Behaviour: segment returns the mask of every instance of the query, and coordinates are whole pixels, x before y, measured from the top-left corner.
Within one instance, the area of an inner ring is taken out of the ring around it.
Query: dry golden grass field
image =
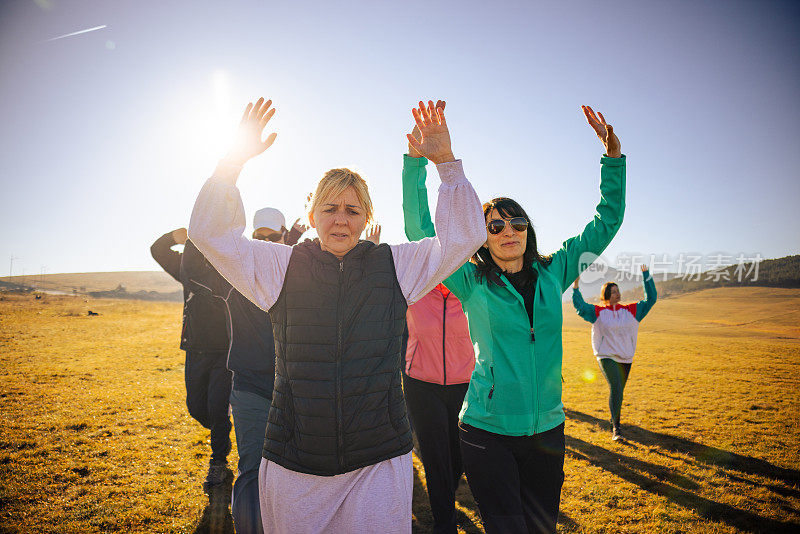
[[[589,325],[565,307],[564,403],[567,410],[567,454],[559,531],[581,533],[800,532],[800,290],[744,288],[710,290],[659,301],[642,326],[637,354],[625,395],[622,419],[628,442],[611,442],[607,416],[607,387],[589,350]],[[225,494],[210,502],[201,489],[207,463],[208,433],[189,417],[184,406],[183,354],[177,347],[181,311],[178,303],[101,300],[47,296],[42,299],[7,295],[0,304],[0,532],[230,532]],[[429,532],[431,523],[421,465],[415,460],[414,531]],[[458,495],[461,526],[465,532],[482,532],[476,506],[464,481]],[[101,315],[87,317],[90,308]]]

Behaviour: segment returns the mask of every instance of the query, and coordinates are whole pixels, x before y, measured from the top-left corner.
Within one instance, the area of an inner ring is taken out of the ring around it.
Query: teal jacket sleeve
[[[410,241],[416,241],[428,237],[435,237],[435,228],[431,219],[426,186],[426,167],[428,160],[423,157],[416,158],[404,155],[402,180],[403,194],[403,208],[405,232],[407,237]]]
[[[426,185],[426,165],[428,161],[425,157],[415,158],[405,155],[404,160],[402,177],[404,225],[407,238],[412,242],[436,235],[434,225],[431,218]],[[442,283],[460,300],[464,302],[469,298],[475,283],[475,266],[467,262]]]
[[[605,156],[601,158],[601,181],[600,185],[601,199],[596,208],[596,214],[579,235],[565,241],[560,249],[554,254],[549,269],[560,280],[562,292],[572,284],[582,270],[586,269],[593,259],[601,254],[609,244],[621,226],[625,209],[626,169],[626,159],[624,155],[619,158],[612,158]],[[587,253],[591,256],[587,258],[582,256]]]
[[[593,323],[597,320],[597,315],[595,311],[595,307],[585,302],[582,295],[578,289],[573,289],[572,301],[578,315],[588,322]]]
[[[645,298],[637,303],[636,310],[636,320],[641,321],[646,316],[657,300],[657,293],[654,280],[648,271],[643,271],[643,282]]]

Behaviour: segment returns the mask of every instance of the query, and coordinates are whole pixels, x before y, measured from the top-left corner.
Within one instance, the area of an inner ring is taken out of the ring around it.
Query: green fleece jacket
[[[523,298],[502,274],[503,287],[476,277],[476,265],[468,262],[443,282],[461,302],[468,319],[470,333],[475,349],[476,363],[460,414],[461,422],[495,433],[516,436],[537,434],[555,428],[566,420],[561,399],[562,333],[562,294],[588,265],[584,253],[600,254],[608,245],[621,226],[625,204],[625,155],[620,158],[601,157],[601,198],[594,217],[578,236],[566,240],[547,266],[534,263],[533,268],[538,272],[533,313],[533,334]],[[407,235],[419,238],[434,235],[427,200],[425,158],[404,157],[403,180],[403,205]]]

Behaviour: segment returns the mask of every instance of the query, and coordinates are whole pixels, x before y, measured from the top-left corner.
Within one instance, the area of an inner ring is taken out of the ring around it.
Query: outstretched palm
[[[580,106],[590,125],[595,131],[598,137],[604,145],[606,149],[605,153],[610,157],[621,157],[621,144],[614,132],[613,127],[606,122],[601,112],[596,112],[589,106]]]
[[[225,158],[240,165],[263,152],[272,145],[277,135],[276,133],[272,133],[262,142],[262,134],[266,125],[275,113],[275,108],[271,108],[272,100],[265,101],[262,96],[255,104],[249,102],[240,122],[234,143]]]
[[[421,100],[418,107],[411,110],[420,133],[420,140],[408,133],[407,136],[410,146],[420,154],[437,164],[454,160],[449,132],[446,122],[443,109],[434,107],[433,101],[429,101],[427,108]]]
[[[422,136],[419,127],[415,124],[411,133],[414,138],[419,141]],[[408,150],[408,155],[412,157],[422,157],[413,147],[409,141]],[[438,100],[435,107],[438,109],[444,110],[446,106],[446,102],[442,100]]]

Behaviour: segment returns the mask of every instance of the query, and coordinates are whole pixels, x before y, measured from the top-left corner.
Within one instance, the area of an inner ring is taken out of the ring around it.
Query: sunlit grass
[[[659,302],[643,324],[623,408],[623,423],[628,442],[611,442],[607,411],[607,387],[589,348],[589,325],[565,309],[564,403],[568,411],[566,477],[562,497],[561,532],[705,532],[712,533],[797,531],[800,516],[800,290],[754,289],[717,289]],[[187,415],[184,401],[183,354],[178,348],[181,304],[101,300],[46,296],[41,302],[28,297],[1,297],[0,313],[0,532],[195,532],[208,502],[201,490],[209,453],[208,433]],[[414,522],[416,532],[430,532],[432,521],[426,500],[424,471],[415,457]],[[464,480],[457,495],[459,524],[465,532],[482,532],[478,513]],[[96,317],[85,316],[88,309],[102,313]]]

